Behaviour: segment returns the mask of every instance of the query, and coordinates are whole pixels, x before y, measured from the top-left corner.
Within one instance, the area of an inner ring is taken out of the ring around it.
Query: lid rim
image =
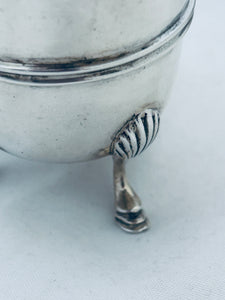
[[[112,77],[139,68],[145,64],[153,61],[169,52],[171,48],[173,48],[178,40],[182,37],[187,30],[192,20],[196,0],[189,0],[178,16],[157,36],[155,38],[144,44],[140,45],[131,51],[123,52],[113,56],[95,58],[91,59],[86,58],[82,59],[71,58],[57,59],[51,61],[48,59],[30,59],[28,62],[9,59],[0,59],[0,80],[3,81],[32,85],[61,85],[79,82],[94,81]]]

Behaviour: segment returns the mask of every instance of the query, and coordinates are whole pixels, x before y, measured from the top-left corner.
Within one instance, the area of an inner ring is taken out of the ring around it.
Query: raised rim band
[[[112,56],[98,58],[78,60],[76,59],[55,59],[55,61],[43,60],[31,60],[28,62],[20,62],[0,59],[0,81],[14,82],[14,83],[30,85],[61,85],[74,83],[100,80],[110,78],[139,68],[155,60],[170,51],[181,36],[185,33],[189,26],[192,19],[196,0],[189,0],[183,9],[173,22],[168,26],[157,36],[141,46],[129,52],[125,52]]]

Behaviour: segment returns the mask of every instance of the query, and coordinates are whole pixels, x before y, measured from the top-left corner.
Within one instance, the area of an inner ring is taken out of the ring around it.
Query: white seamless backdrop
[[[150,150],[128,163],[128,173],[130,180],[143,200],[146,213],[150,216],[152,227],[150,231],[139,235],[130,235],[123,232],[114,224],[113,215],[112,164],[110,158],[81,164],[63,165],[36,163],[15,158],[5,153],[0,154],[0,300],[126,300],[225,300],[225,100],[225,4],[223,0],[211,1],[198,1],[194,21],[188,34],[184,39],[183,50],[177,78],[170,101],[163,114],[160,133]]]

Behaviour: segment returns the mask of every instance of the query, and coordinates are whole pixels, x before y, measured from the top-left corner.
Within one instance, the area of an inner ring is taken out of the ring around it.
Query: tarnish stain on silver
[[[147,148],[153,142],[157,135],[159,129],[160,117],[158,110],[149,108],[138,114],[135,114],[122,128],[117,134],[114,139],[111,146],[111,154],[113,155],[114,169],[114,185],[115,199],[116,213],[115,218],[120,227],[126,231],[134,233],[145,231],[149,228],[149,222],[143,211],[140,198],[138,196],[129,184],[126,177],[125,170],[125,161],[130,158],[137,156]]]

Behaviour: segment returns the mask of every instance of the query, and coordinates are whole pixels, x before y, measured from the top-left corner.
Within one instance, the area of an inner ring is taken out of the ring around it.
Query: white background
[[[160,134],[150,150],[128,164],[129,179],[143,200],[146,213],[150,216],[152,227],[150,231],[139,235],[130,235],[123,232],[113,223],[112,163],[110,158],[81,164],[61,165],[37,163],[20,160],[2,152],[0,158],[0,300],[72,300],[76,299],[121,300],[127,299],[154,300],[216,300],[225,300],[225,6],[223,0],[211,1],[198,1],[194,22],[184,41],[183,50],[177,78],[169,104],[163,113]]]

